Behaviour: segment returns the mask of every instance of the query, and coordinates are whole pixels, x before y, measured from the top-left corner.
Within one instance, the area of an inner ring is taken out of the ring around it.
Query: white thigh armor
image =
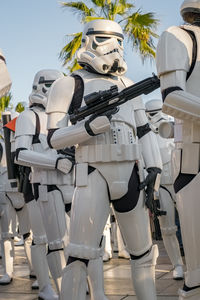
[[[30,223],[33,234],[33,239],[35,244],[43,244],[47,243],[47,239],[41,214],[39,206],[37,202],[38,201],[32,200],[31,202],[27,203],[27,206],[29,215]]]
[[[94,259],[99,257],[101,253],[100,243],[104,227],[110,211],[110,208],[107,190],[107,186],[106,182],[102,177],[97,170],[96,170],[89,175],[87,180],[87,184],[76,187],[73,201],[72,202],[71,218],[70,223],[70,242],[66,250],[68,255],[83,258],[90,259]],[[92,196],[92,202],[91,199],[91,194]]]
[[[40,206],[42,215],[43,217],[44,226],[46,231],[48,241],[48,245],[51,250],[64,248],[63,247],[63,242],[65,238],[65,236],[67,232],[65,214],[65,209],[61,192],[57,189],[48,192],[47,186],[41,186],[43,185],[39,186],[39,197],[38,202]]]
[[[139,256],[143,254],[151,248],[152,242],[150,229],[149,218],[149,213],[147,209],[144,204],[144,196],[142,191],[141,193],[138,202],[135,208],[128,212],[122,213],[115,211],[115,214],[123,237],[125,241],[126,247],[129,253],[134,255]]]

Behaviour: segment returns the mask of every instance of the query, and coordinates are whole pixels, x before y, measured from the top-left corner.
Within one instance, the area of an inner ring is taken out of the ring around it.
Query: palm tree
[[[128,41],[137,52],[138,50],[140,54],[143,61],[147,58],[155,58],[155,51],[154,38],[158,38],[158,36],[155,32],[159,21],[155,18],[154,13],[150,12],[143,14],[140,9],[136,10],[134,4],[130,3],[126,0],[88,0],[92,7],[90,8],[83,2],[62,2],[61,5],[65,8],[70,8],[74,13],[78,13],[81,19],[81,23],[86,23],[92,20],[97,19],[107,19],[111,20],[116,21],[120,24]],[[61,50],[59,57],[63,61],[63,65],[71,64],[68,68],[71,72],[81,67],[77,63],[75,58],[74,60],[74,55],[81,45],[82,32],[66,35],[71,39],[69,43]]]
[[[12,109],[13,107],[13,105],[11,103],[12,96],[11,93],[8,93],[8,94],[0,98],[0,116],[1,118],[1,113],[5,111],[7,108]]]
[[[18,102],[15,108],[15,111],[19,113],[20,113],[25,110],[26,104],[25,102]]]

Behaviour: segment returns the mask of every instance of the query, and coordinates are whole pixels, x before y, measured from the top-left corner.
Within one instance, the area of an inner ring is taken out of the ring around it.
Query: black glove
[[[152,167],[147,169],[148,174],[144,181],[140,184],[139,188],[140,190],[144,189],[146,195],[145,204],[153,214],[154,212],[154,188],[157,175],[161,173],[161,169],[160,168]]]

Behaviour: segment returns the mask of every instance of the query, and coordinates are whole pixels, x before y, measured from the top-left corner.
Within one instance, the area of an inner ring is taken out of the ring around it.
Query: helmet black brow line
[[[119,32],[104,31],[96,31],[89,29],[87,33],[85,34],[88,35],[94,35],[98,34],[107,35],[111,35],[119,37],[123,39],[124,39],[124,38],[123,34],[117,33]]]
[[[42,76],[39,78],[39,82],[37,83],[42,84],[51,84],[56,80],[45,80],[44,76]]]

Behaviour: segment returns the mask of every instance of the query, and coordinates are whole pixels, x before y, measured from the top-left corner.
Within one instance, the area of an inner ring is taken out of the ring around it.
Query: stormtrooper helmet
[[[11,85],[11,80],[7,69],[6,62],[5,58],[0,48],[0,98],[7,94],[9,92]]]
[[[29,106],[31,106],[35,104],[40,104],[46,107],[47,102],[47,98],[49,89],[54,81],[59,78],[61,78],[64,76],[63,73],[57,70],[45,69],[47,70],[42,70],[36,73],[36,75],[35,75],[32,87],[32,92],[29,97]]]
[[[127,70],[127,66],[124,60],[123,55],[123,40],[124,38],[122,30],[119,24],[113,21],[101,19],[97,19],[90,22],[85,25],[82,36],[82,42],[81,47],[77,53],[77,57],[78,63],[82,66],[101,74],[110,74],[116,76],[120,76],[124,74]]]
[[[161,123],[166,121],[170,119],[169,118],[168,115],[164,114],[162,111],[162,101],[158,99],[154,99],[147,102],[146,102],[145,106],[146,110],[146,114],[148,118],[153,131],[157,133],[158,131],[159,126]]]
[[[200,20],[200,0],[184,0],[184,1],[181,6],[180,11],[181,15],[186,22],[191,24],[198,20],[199,22]]]

